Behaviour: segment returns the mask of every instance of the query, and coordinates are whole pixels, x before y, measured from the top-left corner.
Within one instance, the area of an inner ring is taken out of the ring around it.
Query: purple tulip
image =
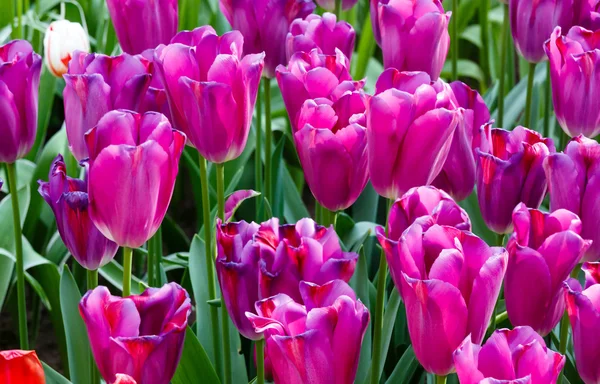
[[[578,372],[582,380],[587,384],[595,384],[600,383],[600,368],[598,364],[600,357],[600,340],[597,335],[600,324],[600,263],[584,263],[582,267],[586,276],[585,290],[576,279],[570,279],[564,284],[566,293],[567,309],[572,329],[575,360]]]
[[[384,68],[395,68],[401,71],[422,71],[428,73],[434,81],[440,76],[448,51],[450,42],[448,28],[451,12],[444,13],[441,0],[370,0],[371,16],[375,38],[383,53]],[[416,50],[410,48],[419,47]]]
[[[594,30],[600,29],[600,0],[580,0],[581,6],[580,5],[579,19],[574,24],[582,27],[587,29]]]
[[[245,313],[257,332],[265,335],[266,343],[266,352],[272,363],[274,383],[300,384],[304,383],[323,384],[327,383],[338,384],[353,383],[356,375],[362,342],[369,320],[369,310],[358,300],[350,287],[341,280],[333,280],[321,286],[305,282],[300,282],[300,291],[305,305],[300,304],[284,293],[256,302],[256,315],[249,312]]]
[[[140,247],[157,231],[166,213],[173,191],[179,165],[179,160],[185,144],[185,135],[173,129],[165,116],[155,112],[148,112],[142,115],[129,111],[117,110],[107,113],[85,136],[90,158],[88,186],[89,192],[90,218],[101,233],[121,246],[133,248]]]
[[[566,36],[562,36],[560,27],[557,27],[552,34],[551,38],[545,43],[544,48],[550,60],[554,107],[558,121],[565,132],[572,137],[582,134],[590,138],[600,134],[600,93],[596,93],[594,85],[600,82],[600,30],[594,32],[578,27],[573,27]]]
[[[243,41],[242,35],[238,31],[229,32],[220,37],[216,33],[209,25],[190,32],[186,31],[175,36],[172,44],[157,49],[155,57],[158,72],[166,89],[175,127],[186,133],[190,144],[197,148],[201,155],[208,160],[215,163],[223,163],[238,157],[244,149],[247,141],[262,71],[264,64],[264,54],[245,55],[242,59]]]
[[[356,201],[368,182],[367,150],[364,93],[357,91],[346,93],[335,102],[322,98],[305,102],[298,119],[300,128],[294,135],[296,147],[308,185],[316,200],[327,209],[334,212],[348,208]]]
[[[141,103],[138,112],[143,113],[152,111],[159,112],[166,116],[171,122],[171,115],[166,91],[161,79],[158,74],[157,67],[154,63],[154,57],[155,49],[148,49],[137,56],[152,63],[150,72],[152,76],[151,81],[143,101]]]
[[[233,29],[240,31],[244,38],[245,44],[245,53],[255,54],[263,52],[266,54],[264,75],[268,78],[274,77],[277,66],[287,63],[286,50],[286,37],[291,23],[298,18],[302,19],[311,14],[316,7],[312,0],[219,0],[221,10]]]
[[[463,111],[453,106],[451,101],[452,93],[448,85],[439,80],[432,82],[430,76],[423,72],[400,72],[395,69],[388,69],[382,73],[377,82],[376,93],[367,103],[367,136],[369,163],[369,172],[373,186],[378,193],[386,198],[395,199],[401,196],[413,187],[431,184],[441,171],[450,151],[454,132],[462,118]]]
[[[287,67],[281,66],[277,67],[277,81],[282,94],[283,100],[289,116],[293,133],[302,128],[298,124],[299,113],[305,101],[310,99],[327,98],[334,102],[341,98],[347,92],[362,90],[365,81],[353,81],[349,72],[350,66],[349,59],[337,48],[335,55],[327,55],[320,53],[318,48],[308,52],[297,52],[291,58]]]
[[[454,227],[435,224],[439,217],[425,216],[415,221],[399,238],[387,238],[382,227],[377,228],[377,237],[384,250],[395,283],[406,306],[408,330],[417,359],[427,371],[444,377],[453,371],[452,353],[469,333],[476,344],[480,344],[483,339],[499,293],[506,268],[508,254],[504,248],[490,247],[482,240],[471,233]]]
[[[79,162],[89,156],[84,137],[85,133],[98,124],[100,118],[113,109],[141,110],[143,101],[148,91],[152,78],[151,74],[152,70],[151,63],[140,56],[132,56],[128,54],[112,57],[99,54],[92,54],[76,51],[70,61],[68,73],[64,75],[65,85],[63,93],[66,131],[70,149]]]
[[[223,223],[217,218],[217,250],[216,269],[224,303],[231,318],[238,331],[245,337],[252,340],[256,340],[263,337],[254,332],[254,328],[245,315],[246,312],[254,310],[254,304],[259,300],[258,253],[253,238],[259,228],[259,224],[242,222],[234,223]]]
[[[333,11],[335,8],[335,0],[315,0],[318,5],[322,8],[329,11]],[[341,0],[341,8],[343,11],[347,11],[351,9],[358,1],[359,0]]]
[[[55,159],[50,170],[48,182],[39,181],[39,192],[51,208],[55,216],[58,230],[63,241],[69,251],[81,266],[89,270],[95,270],[105,265],[113,259],[119,246],[105,237],[96,227],[90,219],[88,208],[87,180],[74,179],[67,176],[66,167],[62,155],[58,155]]]
[[[160,288],[149,288],[142,294],[123,298],[111,295],[106,287],[100,286],[86,293],[79,305],[80,313],[86,325],[93,355],[102,376],[109,384],[115,382],[117,373],[130,375],[137,383],[152,384],[168,384],[175,373],[182,351],[188,319],[191,312],[191,302],[185,289],[175,283],[169,283]]]
[[[328,55],[335,55],[337,47],[350,61],[354,48],[356,33],[351,24],[342,20],[336,23],[337,19],[334,14],[325,12],[322,16],[314,14],[309,15],[306,19],[298,19],[294,20],[290,27],[290,31],[287,35],[286,42],[286,49],[288,60],[297,52],[309,52],[313,49],[318,48],[321,53]]]
[[[141,0],[107,0],[107,6],[120,44],[123,51],[130,54],[138,54],[147,49],[153,49],[162,44],[167,44],[173,36],[177,33],[178,23],[178,4],[177,0],[155,0],[151,1]]]
[[[504,290],[506,307],[511,324],[517,326],[528,325],[543,336],[548,335],[560,320],[565,310],[563,284],[592,242],[583,240],[580,236],[582,224],[577,215],[561,208],[550,214],[534,209],[528,209],[522,202],[513,211],[514,232],[508,242],[509,259]]]
[[[460,384],[501,383],[524,384],[555,384],[565,363],[565,357],[547,347],[542,337],[531,328],[526,326],[516,327],[512,330],[504,329],[496,330],[483,346],[473,343],[469,335],[454,353],[454,360]]]
[[[38,100],[38,91],[42,58],[34,52],[30,43],[24,40],[14,40],[0,47],[0,121],[0,163],[13,163],[27,154],[31,149],[35,141],[37,128]]]
[[[266,298],[282,292],[298,302],[303,302],[298,286],[300,281],[323,284],[331,280],[338,279],[349,281],[353,274],[358,257],[357,253],[343,252],[340,246],[338,237],[332,226],[328,228],[318,225],[311,219],[302,219],[294,225],[280,225],[276,217],[262,224],[253,238],[259,249],[259,291],[261,298]]]
[[[582,238],[593,240],[592,246],[587,251],[582,261],[596,261],[600,259],[600,235],[598,221],[600,214],[600,145],[596,141],[580,136],[573,139],[567,146],[564,152],[550,155],[544,164],[550,192],[550,210],[566,209],[578,215],[581,219],[583,227],[581,233]]]
[[[547,182],[543,167],[544,161],[555,149],[552,139],[544,138],[537,132],[518,126],[512,132],[501,129],[492,129],[488,137],[482,137],[482,147],[477,150],[479,157],[477,164],[477,193],[482,216],[487,226],[496,233],[504,234],[510,232],[512,228],[511,213],[520,202],[531,208],[538,208],[546,194]]]

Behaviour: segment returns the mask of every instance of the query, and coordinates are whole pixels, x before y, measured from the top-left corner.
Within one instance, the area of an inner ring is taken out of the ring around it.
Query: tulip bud
[[[14,383],[33,384],[45,384],[45,376],[43,367],[35,351],[9,350],[5,351],[0,351],[0,382],[8,384]]]
[[[317,47],[321,53],[328,55],[336,55],[336,48],[343,52],[348,59],[351,59],[354,48],[355,38],[355,31],[351,24],[342,20],[336,23],[337,19],[335,15],[331,13],[324,13],[322,17],[313,13],[304,19],[298,18],[292,22],[286,41],[286,46],[288,61],[297,52],[308,52]]]
[[[322,8],[328,11],[334,11],[335,7],[335,1],[337,0],[315,0],[318,5]],[[351,9],[358,1],[359,0],[340,0],[341,2],[341,8],[343,11],[347,11]]]
[[[47,29],[44,39],[44,47],[45,63],[52,74],[57,77],[61,77],[67,72],[69,63],[75,50],[88,53],[90,50],[90,45],[88,35],[81,25],[81,24],[67,20],[59,20],[51,23]]]

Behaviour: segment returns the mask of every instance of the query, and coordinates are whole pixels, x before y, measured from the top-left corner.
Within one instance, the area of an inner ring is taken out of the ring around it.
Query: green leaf
[[[496,234],[489,229],[487,227],[482,217],[477,197],[476,191],[473,191],[470,196],[466,199],[458,203],[468,214],[471,221],[472,228],[472,232],[484,240],[489,244],[495,244],[497,240],[496,239]]]
[[[208,357],[206,352],[190,327],[187,326],[183,350],[180,362],[172,380],[172,384],[196,384],[201,381],[202,382],[218,384],[220,381]]]
[[[281,178],[285,164],[282,160],[284,146],[285,146],[286,137],[284,134],[279,141],[272,154],[272,163],[273,171],[271,177],[271,182],[273,194],[273,200],[270,201],[274,216],[279,217],[283,217],[284,205],[284,188],[283,183],[279,182]]]
[[[2,307],[11,282],[12,274],[15,262],[14,261],[14,256],[4,249],[0,249],[0,310]]]
[[[39,88],[39,94],[44,96],[39,98],[38,113],[38,128],[35,141],[31,151],[26,155],[28,160],[35,161],[43,144],[46,139],[46,135],[54,101],[54,92],[56,85],[57,79],[48,69],[46,65],[42,65],[42,70]]]
[[[372,284],[369,280],[368,275],[368,269],[365,252],[363,248],[361,248],[355,272],[349,283],[356,293],[358,298],[362,301],[365,306],[370,310],[369,285]],[[371,353],[372,343],[371,336],[372,322],[369,322],[361,347],[359,362],[355,381],[359,383],[363,381],[367,376],[371,362]]]
[[[71,382],[57,372],[48,365],[46,363],[42,362],[42,364],[44,371],[45,376],[46,384],[71,384]]]
[[[419,363],[416,358],[412,345],[406,349],[406,350],[396,365],[393,371],[386,382],[386,384],[408,384],[413,383],[413,376],[419,367]]]
[[[37,280],[30,274],[26,272],[25,271],[25,276],[26,280],[34,290],[39,297],[42,303],[48,310],[52,310],[52,306],[43,288]]]
[[[294,223],[303,218],[310,217],[310,215],[303,202],[299,192],[293,180],[287,167],[282,167],[281,179],[277,182],[283,184],[284,196],[284,209],[283,216],[288,223]]]
[[[12,197],[8,194],[0,203],[0,223],[0,247],[8,251],[9,253],[14,254],[15,250],[12,202]],[[30,190],[28,185],[17,191],[19,202],[21,223],[22,225],[28,210],[30,199]],[[24,248],[24,254],[26,251]]]
[[[21,159],[16,162],[17,188],[19,190],[30,184],[34,170],[36,166],[32,161]],[[8,179],[5,171],[6,171],[5,167],[0,167],[0,179],[4,180]],[[1,191],[7,194],[9,193],[9,188],[8,183],[4,183],[2,187]]]
[[[458,75],[461,77],[465,77],[477,80],[479,83],[483,82],[484,76],[483,72],[477,63],[473,61],[465,59],[459,59],[457,63]],[[449,79],[452,77],[451,66],[452,65],[451,61],[446,61],[442,71],[441,77]]]

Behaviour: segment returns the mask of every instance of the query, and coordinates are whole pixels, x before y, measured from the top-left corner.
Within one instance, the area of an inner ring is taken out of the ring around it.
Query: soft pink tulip
[[[342,20],[338,22],[334,14],[325,12],[322,16],[314,14],[309,15],[306,19],[296,19],[291,25],[286,41],[286,49],[288,60],[297,52],[309,52],[316,47],[323,53],[329,55],[336,55],[335,48],[342,51],[348,59],[351,59],[354,48],[355,38],[356,33],[352,25],[347,22]]]

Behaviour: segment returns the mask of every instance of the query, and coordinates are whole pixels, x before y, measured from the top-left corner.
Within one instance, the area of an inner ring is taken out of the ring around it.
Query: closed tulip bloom
[[[506,307],[511,324],[516,326],[527,325],[543,336],[548,335],[558,323],[565,311],[563,284],[592,242],[582,239],[580,235],[582,226],[578,216],[562,208],[550,214],[534,209],[528,209],[522,202],[513,211],[514,232],[508,242],[509,259],[506,276],[504,291]]]
[[[592,138],[600,134],[600,96],[594,87],[600,80],[600,30],[593,32],[580,27],[572,27],[567,35],[563,36],[560,27],[557,27],[552,34],[551,38],[545,43],[544,47],[550,60],[554,107],[557,118],[564,131],[571,137],[582,135]]]
[[[487,226],[496,233],[504,234],[510,232],[512,228],[512,211],[521,202],[531,208],[538,208],[546,194],[547,182],[543,166],[544,161],[555,149],[552,139],[544,138],[537,132],[518,126],[514,130],[492,129],[489,136],[483,139],[482,149],[487,146],[487,150],[478,149],[477,174],[477,193],[482,216]]]
[[[427,371],[444,377],[454,370],[452,354],[469,333],[474,343],[481,344],[492,315],[506,269],[508,255],[505,249],[489,246],[481,239],[469,232],[460,230],[454,227],[435,224],[436,217],[422,217],[410,226],[399,239],[387,239],[382,228],[378,228],[377,235],[385,253],[394,282],[406,306],[408,330],[417,359]]]
[[[38,91],[42,58],[34,52],[29,42],[22,40],[14,40],[0,47],[0,122],[0,163],[13,163],[27,154],[31,149],[35,141],[37,126],[38,102]]]
[[[335,0],[315,0],[318,5],[324,9],[329,11],[333,11],[335,8]],[[357,0],[341,0],[341,9],[345,11],[349,10],[359,1]]]
[[[140,56],[132,56],[128,54],[112,57],[93,53],[91,54],[75,51],[69,65],[68,73],[64,75],[65,85],[63,93],[66,131],[70,149],[77,160],[81,161],[89,156],[84,137],[85,133],[98,124],[100,118],[110,111],[116,109],[123,109],[138,111],[142,109],[142,104],[151,82],[151,63]]]
[[[118,249],[118,245],[105,237],[91,221],[88,208],[89,204],[87,189],[87,184],[85,180],[74,179],[67,176],[66,167],[62,155],[58,155],[53,163],[48,176],[49,182],[39,181],[39,192],[51,208],[55,216],[58,230],[63,241],[69,251],[81,266],[89,270],[95,270],[105,265],[113,259]]]
[[[365,96],[359,92],[346,92],[337,102],[332,102],[328,99],[307,100],[300,113],[299,122],[301,127],[294,135],[296,147],[305,176],[310,189],[318,202],[330,211],[344,210],[354,204],[365,187],[368,180],[368,176],[365,108],[363,100]]]
[[[87,329],[93,355],[102,377],[110,384],[115,383],[118,374],[126,374],[138,383],[151,384],[170,384],[180,359],[191,309],[191,302],[185,289],[175,283],[169,283],[160,288],[149,288],[140,295],[125,297],[112,296],[106,287],[100,286],[86,293],[79,304],[79,310]]]
[[[313,220],[307,218],[299,220],[296,224],[280,225],[277,217],[262,224],[254,237],[259,250],[259,290],[260,298],[266,298],[282,292],[298,302],[302,302],[298,285],[300,281],[323,284],[331,280],[338,279],[349,281],[353,274],[359,254],[348,252],[343,252],[340,246],[338,237],[333,227],[327,228],[316,224]]]
[[[159,112],[166,116],[171,122],[171,114],[166,91],[158,72],[157,65],[154,64],[155,54],[156,49],[148,49],[141,53],[138,57],[151,63],[151,72],[152,78],[144,99],[141,103],[138,112],[143,113],[151,111]]]
[[[580,8],[579,19],[574,24],[590,30],[596,30],[600,28],[600,0],[580,0],[581,5]]]
[[[336,47],[349,59],[351,59],[354,48],[356,34],[354,29],[350,23],[342,20],[338,22],[334,14],[326,12],[323,16],[312,14],[304,19],[299,18],[293,21],[286,39],[286,47],[288,60],[297,52],[309,52],[313,49],[318,48],[321,53],[328,55],[336,55]]]
[[[107,0],[107,7],[113,23],[118,40],[123,51],[130,54],[138,54],[147,49],[152,49],[161,44],[167,44],[173,36],[177,33],[178,23],[178,4],[177,0],[156,0],[152,1],[140,0]]]
[[[33,384],[45,384],[45,376],[43,367],[35,351],[10,350],[0,351],[0,382],[8,384],[14,383]]]
[[[598,224],[598,218],[600,214],[600,145],[596,141],[580,136],[573,139],[567,146],[564,152],[550,155],[544,164],[550,192],[550,210],[566,209],[578,215],[582,222],[581,236],[585,239],[592,239],[593,243],[584,256],[582,261],[596,261],[600,259],[600,234]]]
[[[159,73],[166,90],[175,127],[186,133],[190,144],[197,148],[201,155],[208,160],[215,163],[223,163],[238,157],[244,149],[247,141],[264,62],[264,54],[242,55],[244,40],[238,31],[229,32],[219,37],[211,27],[202,27],[193,31],[178,35],[173,39],[174,43],[156,50],[155,59]]]
[[[258,251],[252,239],[259,228],[259,224],[242,221],[237,223],[223,223],[217,218],[217,248],[216,269],[224,302],[228,312],[235,326],[244,337],[254,340],[263,337],[256,334],[254,328],[244,314],[249,311],[253,312],[255,302],[259,300],[258,259]]]
[[[251,54],[265,53],[265,67],[264,76],[268,78],[274,78],[277,66],[287,63],[286,44],[286,37],[292,22],[298,18],[302,19],[311,14],[316,7],[312,0],[219,0],[220,8],[232,29],[240,31],[244,39],[244,53]]]
[[[504,329],[496,330],[490,337],[483,346],[473,343],[469,335],[454,353],[454,360],[460,384],[501,383],[524,384],[555,384],[565,363],[565,357],[547,347],[543,338],[531,328],[526,326],[519,326],[512,330]]]
[[[179,160],[185,144],[185,135],[173,129],[165,116],[152,111],[142,115],[130,111],[116,110],[108,113],[99,121],[98,125],[89,131],[85,137],[90,156],[88,183],[90,218],[103,235],[123,247],[137,248],[144,244],[158,229],[166,213],[172,195],[179,166]]]
[[[44,39],[44,47],[45,63],[52,74],[57,77],[61,77],[68,71],[68,65],[75,50],[86,52],[90,52],[90,45],[88,35],[81,25],[81,24],[67,20],[59,20],[52,22],[48,27]]]
[[[435,81],[440,75],[448,52],[450,41],[448,28],[451,12],[444,13],[441,0],[370,0],[371,16],[375,38],[383,53],[384,68],[395,68],[401,71],[422,71],[428,73]],[[418,46],[418,50],[410,49]]]
[[[449,153],[454,133],[462,117],[462,109],[456,109],[451,103],[451,92],[448,86],[440,80],[432,82],[430,76],[423,72],[400,72],[394,69],[388,69],[381,74],[376,86],[376,93],[367,104],[367,137],[370,175],[372,184],[378,194],[390,199],[399,198],[411,188],[431,184],[441,171]]]
[[[369,310],[358,300],[350,287],[342,280],[333,280],[322,285],[300,282],[300,291],[305,305],[300,304],[287,295],[281,294],[256,302],[256,315],[247,311],[247,316],[255,328],[256,332],[264,334],[267,354],[272,364],[274,383],[299,384],[307,383],[318,384],[332,383],[337,384],[353,384],[356,375],[362,342],[369,320]]]

